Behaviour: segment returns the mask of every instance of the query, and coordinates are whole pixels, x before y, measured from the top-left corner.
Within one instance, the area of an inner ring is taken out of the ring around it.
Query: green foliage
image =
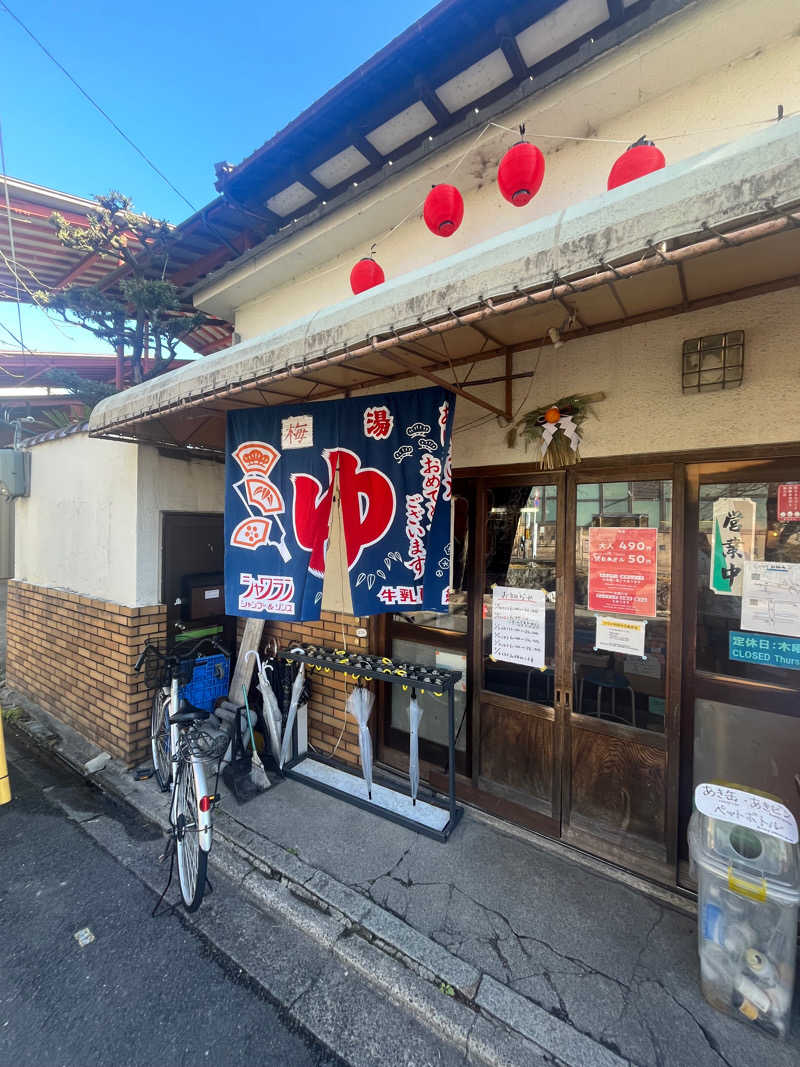
[[[3,721],[9,724],[13,724],[22,719],[24,713],[22,709],[14,706],[15,707],[3,708],[2,711],[2,717]]]
[[[204,314],[197,312],[186,313],[182,307],[178,288],[164,279],[168,259],[171,230],[167,222],[133,212],[131,199],[113,190],[108,195],[96,197],[97,207],[89,217],[89,227],[73,225],[57,212],[50,216],[61,244],[86,256],[95,255],[114,262],[119,269],[119,277],[106,288],[73,285],[63,290],[36,293],[38,300],[58,313],[68,324],[80,326],[108,344],[114,351],[121,350],[131,366],[133,379],[138,382],[164,373],[175,358],[178,345],[189,333],[208,320]],[[153,367],[145,374],[143,367],[145,347],[153,360]]]
[[[85,406],[87,415],[96,404],[107,396],[113,395],[116,391],[115,387],[106,383],[83,378],[75,372],[64,369],[53,368],[41,376],[49,386],[66,389]]]
[[[453,986],[443,981],[440,981],[438,987],[440,991],[445,995],[451,997],[455,997],[455,991]]]

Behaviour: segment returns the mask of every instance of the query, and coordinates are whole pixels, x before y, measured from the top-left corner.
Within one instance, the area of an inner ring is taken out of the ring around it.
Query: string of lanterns
[[[524,139],[525,125],[520,125],[521,139],[505,153],[498,166],[497,183],[502,197],[515,207],[525,207],[536,195],[542,186],[545,174],[545,159],[541,149]],[[452,236],[461,225],[464,215],[464,200],[456,185],[441,182],[432,187],[423,204],[423,218],[427,227],[434,235],[445,238]],[[614,163],[608,176],[607,190],[614,189],[665,167],[666,161],[664,153],[651,141],[643,137],[628,147]],[[372,254],[359,260],[351,270],[350,282],[353,293],[358,294],[383,283],[386,275]]]

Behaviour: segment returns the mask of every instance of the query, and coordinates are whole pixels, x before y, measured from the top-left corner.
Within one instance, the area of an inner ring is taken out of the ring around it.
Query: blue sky
[[[10,7],[197,209],[215,197],[213,163],[223,160],[239,161],[434,5],[434,0],[399,0],[391,4],[374,0],[339,0],[334,4],[308,0],[301,4],[231,0],[222,4],[201,0],[139,0],[129,5],[112,5],[105,1],[7,0]],[[0,111],[9,175],[87,198],[116,187],[132,197],[138,210],[179,223],[191,210],[141,159],[14,22],[0,4]],[[98,344],[85,331],[56,329],[39,309],[23,308],[24,340],[29,349],[98,352]],[[0,304],[0,321],[17,333],[16,306]],[[0,330],[0,347],[7,347],[8,336]]]

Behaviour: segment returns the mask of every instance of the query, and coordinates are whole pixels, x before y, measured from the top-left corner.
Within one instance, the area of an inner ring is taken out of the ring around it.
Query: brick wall
[[[149,756],[150,712],[152,697],[133,668],[136,658],[147,640],[163,642],[166,632],[166,608],[162,605],[132,608],[55,589],[10,580],[8,588],[7,635],[7,683],[107,751],[131,765]]]
[[[340,672],[329,672],[309,669],[312,694],[309,706],[308,733],[309,743],[317,750],[330,756],[336,747],[336,758],[357,765],[359,756],[357,723],[345,713],[346,698],[353,687],[352,678]],[[364,620],[344,614],[323,611],[319,622],[307,622],[299,624],[267,622],[264,629],[264,642],[270,637],[275,637],[281,650],[299,642],[337,648],[345,647],[352,652],[368,650],[369,637],[357,638],[355,630],[366,625]],[[370,722],[374,734],[376,727],[376,711],[374,706]],[[369,683],[374,693],[375,683]]]

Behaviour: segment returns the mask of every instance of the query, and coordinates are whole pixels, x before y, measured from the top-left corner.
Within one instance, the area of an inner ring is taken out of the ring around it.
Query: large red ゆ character
[[[308,570],[319,578],[324,574],[326,546],[329,534],[334,478],[338,469],[341,507],[348,571],[357,563],[363,550],[381,539],[392,524],[396,511],[396,499],[393,485],[387,476],[375,468],[362,468],[360,458],[349,449],[333,449],[322,452],[328,468],[328,485],[325,489],[314,476],[306,474],[292,474],[291,479],[294,487],[292,516],[296,540],[301,548],[311,553]]]

